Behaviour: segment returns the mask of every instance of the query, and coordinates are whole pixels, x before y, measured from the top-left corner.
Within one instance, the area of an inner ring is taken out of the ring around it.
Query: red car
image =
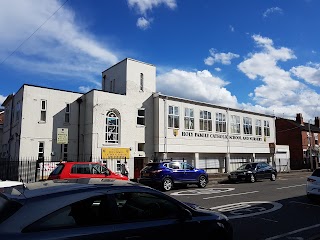
[[[126,176],[113,172],[105,166],[99,163],[95,162],[64,162],[57,164],[57,167],[49,174],[48,180],[58,179],[77,178],[107,178],[124,180],[128,180],[130,179]]]

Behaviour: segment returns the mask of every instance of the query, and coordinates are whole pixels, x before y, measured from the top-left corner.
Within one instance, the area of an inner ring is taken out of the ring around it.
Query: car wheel
[[[165,178],[162,183],[162,188],[164,191],[168,191],[172,189],[173,185],[173,181],[169,178]]]
[[[276,179],[276,175],[273,173],[272,172],[270,180],[273,181],[277,180]]]
[[[251,183],[254,183],[256,180],[254,175],[252,174],[251,173],[249,180]]]
[[[207,183],[208,182],[206,177],[202,175],[199,177],[198,183],[198,187],[202,188],[206,187]]]

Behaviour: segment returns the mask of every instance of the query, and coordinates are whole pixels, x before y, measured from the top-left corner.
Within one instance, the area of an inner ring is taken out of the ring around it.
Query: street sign
[[[57,144],[68,144],[68,128],[57,128]]]
[[[102,159],[125,159],[123,158],[129,159],[130,157],[130,148],[102,148],[102,150],[101,155]]]

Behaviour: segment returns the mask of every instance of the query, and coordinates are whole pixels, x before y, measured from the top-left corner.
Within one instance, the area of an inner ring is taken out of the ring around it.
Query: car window
[[[91,174],[90,167],[90,165],[88,164],[75,164],[72,166],[71,173],[80,174]]]
[[[181,168],[184,169],[190,170],[194,168],[192,166],[188,164],[183,162],[184,163],[180,163]]]
[[[158,219],[167,219],[178,218],[180,210],[181,210],[180,206],[172,202],[167,199],[160,196],[148,193],[136,192],[132,192],[128,193],[121,193],[115,194],[115,197],[118,208],[120,214],[120,218],[122,222],[147,221]]]
[[[0,223],[1,223],[11,216],[21,208],[23,206],[19,203],[11,200],[9,200],[1,196],[0,197]]]
[[[151,170],[149,171],[160,169],[161,168],[161,164],[159,163],[149,163],[141,170]]]
[[[180,169],[181,168],[179,163],[173,162],[174,163],[170,162],[169,164],[169,168],[176,169]]]
[[[79,227],[90,226],[103,225],[113,223],[115,214],[110,209],[108,198],[104,196],[100,196],[79,201],[64,207],[44,217],[25,228],[22,232],[32,232],[45,231],[57,229],[61,229]]]
[[[266,168],[270,167],[270,165],[266,163],[261,163],[261,168]]]

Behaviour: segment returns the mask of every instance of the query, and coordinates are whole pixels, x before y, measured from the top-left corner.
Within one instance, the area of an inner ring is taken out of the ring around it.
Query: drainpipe
[[[81,97],[76,100],[78,104],[78,133],[77,137],[78,135],[77,142],[77,161],[79,161],[80,153],[80,110],[82,101],[83,101]]]
[[[167,96],[164,100],[163,98],[164,104],[164,155],[164,159],[167,159],[167,128],[168,123],[167,120],[168,122],[167,111],[167,101],[168,97]]]

